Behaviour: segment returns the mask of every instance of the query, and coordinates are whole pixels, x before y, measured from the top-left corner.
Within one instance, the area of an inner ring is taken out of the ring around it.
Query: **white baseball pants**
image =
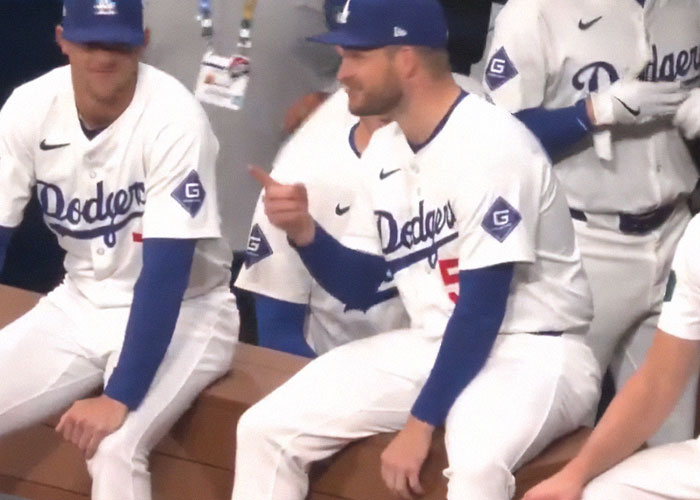
[[[573,220],[578,243],[593,295],[594,313],[587,340],[603,371],[609,366],[619,390],[641,364],[653,339],[665,293],[675,248],[690,218],[687,208],[682,203],[661,227],[644,235],[625,235],[618,230],[619,219],[617,215],[587,215],[588,222]],[[693,377],[677,406],[660,430],[648,442],[653,445],[682,441],[693,437],[696,403],[697,377]]]
[[[402,429],[434,361],[441,338],[427,337],[419,330],[399,330],[352,342],[337,348],[311,362],[290,380],[250,409],[241,418],[238,425],[233,500],[304,500],[308,489],[308,473],[311,463],[328,457],[352,441],[378,433]],[[446,425],[446,444],[450,466],[445,472],[449,482],[448,499],[507,500],[514,494],[514,479],[511,471],[536,454],[553,439],[591,421],[597,400],[600,377],[597,364],[588,347],[577,338],[539,336],[531,334],[500,335],[486,365],[461,394],[449,413]]]
[[[682,442],[669,444],[648,449],[635,454],[592,481],[584,491],[583,500],[696,500],[700,498],[700,444],[696,439]]]
[[[0,435],[37,423],[67,408],[72,403],[105,384],[118,360],[129,311],[129,307],[97,308],[68,282],[58,287],[26,314],[0,331]],[[122,427],[104,439],[87,465],[93,480],[91,500],[151,500],[151,492],[148,454],[203,389],[230,368],[238,331],[238,316],[235,300],[227,287],[220,287],[202,296],[184,301],[171,343],[142,404],[128,415]]]

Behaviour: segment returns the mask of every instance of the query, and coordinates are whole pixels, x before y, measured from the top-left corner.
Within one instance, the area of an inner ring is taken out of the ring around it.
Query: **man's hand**
[[[282,184],[274,180],[265,170],[257,166],[249,166],[250,175],[257,180],[265,190],[263,198],[266,215],[272,224],[285,231],[290,239],[298,246],[306,246],[314,240],[315,232],[315,223],[308,210],[308,198],[306,189],[303,184]]]
[[[329,97],[328,93],[319,91],[305,95],[292,104],[286,113],[284,118],[283,127],[284,131],[288,134],[294,132],[309,115]]]
[[[674,124],[681,129],[686,139],[691,140],[696,138],[700,138],[700,88],[696,88],[690,92],[690,96],[679,108],[674,119]]]
[[[410,500],[416,495],[424,495],[419,479],[420,471],[429,451],[434,427],[411,416],[406,425],[384,450],[381,456],[381,472],[384,482],[396,497],[405,500]]]
[[[679,106],[688,96],[688,91],[681,89],[680,81],[670,82],[650,82],[626,79],[617,81],[604,91],[593,93],[590,97],[595,119],[594,124],[598,126],[602,125],[625,124],[641,124],[664,116],[669,117],[675,114]]]
[[[128,412],[128,408],[122,403],[105,395],[76,401],[62,416],[55,430],[61,434],[63,438],[79,447],[87,459],[92,457],[100,443],[105,437],[119,429],[123,423]]]
[[[561,471],[530,489],[523,498],[523,500],[580,500],[582,497],[582,493],[585,485],[583,480],[578,476],[565,468]]]

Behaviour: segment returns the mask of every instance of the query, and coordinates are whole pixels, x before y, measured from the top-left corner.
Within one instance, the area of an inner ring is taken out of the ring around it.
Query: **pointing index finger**
[[[251,176],[256,180],[265,188],[272,186],[279,185],[279,183],[272,178],[264,169],[259,166],[255,165],[249,165],[248,170]]]

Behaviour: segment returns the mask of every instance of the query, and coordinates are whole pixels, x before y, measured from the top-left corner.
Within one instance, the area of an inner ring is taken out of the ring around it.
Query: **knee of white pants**
[[[278,413],[269,408],[265,405],[259,403],[248,409],[239,419],[236,432],[237,438],[236,449],[247,454],[259,452],[272,448],[281,451],[286,449],[285,443],[282,442],[287,434],[282,428],[281,423],[283,420]]]
[[[238,422],[237,431],[236,455],[248,463],[285,463],[287,467],[293,469],[295,474],[301,474],[307,471],[310,463],[325,456],[324,450],[330,446],[325,439],[319,438],[306,430],[304,424],[276,405],[264,400],[250,408],[242,415]]]
[[[515,481],[510,469],[503,464],[483,461],[451,466],[445,471],[445,475],[448,479],[448,500],[478,499],[483,500],[506,500],[513,497],[515,490]]]
[[[148,450],[141,449],[137,444],[125,441],[122,434],[117,432],[106,437],[100,444],[94,456],[87,461],[88,469],[94,481],[103,478],[109,478],[113,481],[125,480],[141,475],[148,475]]]

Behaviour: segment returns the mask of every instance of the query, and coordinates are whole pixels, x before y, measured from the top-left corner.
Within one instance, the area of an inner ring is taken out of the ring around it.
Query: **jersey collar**
[[[452,113],[457,106],[469,93],[462,89],[459,94],[445,115],[440,121],[435,128],[426,141],[418,144],[414,144],[409,141],[409,145],[414,153],[418,153],[421,149],[431,142],[439,133],[443,129]]]

